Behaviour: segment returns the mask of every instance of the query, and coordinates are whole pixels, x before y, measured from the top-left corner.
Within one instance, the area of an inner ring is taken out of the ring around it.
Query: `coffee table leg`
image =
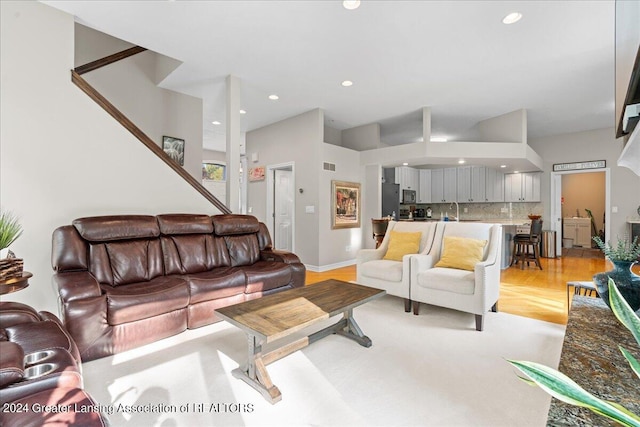
[[[262,358],[262,344],[258,342],[257,337],[251,334],[247,334],[248,338],[248,359],[245,366],[233,370],[232,375],[237,378],[242,380],[261,393],[270,403],[274,404],[282,399],[281,393],[277,387],[273,384],[268,373],[264,362]]]
[[[363,333],[353,316],[353,310],[351,309],[344,312],[344,320],[346,320],[346,326],[342,329],[335,332],[339,334],[355,341],[361,345],[365,347],[371,347],[372,343],[371,339],[363,334]]]

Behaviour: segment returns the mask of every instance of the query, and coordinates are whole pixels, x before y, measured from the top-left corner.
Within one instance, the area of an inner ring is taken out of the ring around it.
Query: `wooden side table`
[[[0,281],[0,295],[6,294],[19,291],[29,286],[28,280],[32,277],[32,273],[25,271],[24,270],[21,277],[12,278]]]

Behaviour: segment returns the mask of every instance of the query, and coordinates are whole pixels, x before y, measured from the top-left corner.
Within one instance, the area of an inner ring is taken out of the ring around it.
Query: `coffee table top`
[[[353,308],[384,295],[386,291],[337,280],[331,279],[322,282],[281,292],[256,299],[217,309],[216,312],[227,321],[244,330],[260,337],[266,342],[270,342],[304,328],[320,320],[325,319]]]

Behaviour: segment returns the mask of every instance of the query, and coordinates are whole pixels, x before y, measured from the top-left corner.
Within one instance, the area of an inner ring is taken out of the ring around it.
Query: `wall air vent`
[[[332,163],[326,162],[323,163],[323,168],[324,170],[333,171],[335,172],[336,168],[336,165]]]

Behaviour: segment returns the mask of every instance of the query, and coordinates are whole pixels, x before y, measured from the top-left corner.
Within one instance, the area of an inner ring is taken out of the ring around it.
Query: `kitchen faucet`
[[[450,210],[455,202],[456,208],[456,215],[455,219],[458,223],[459,221],[459,206],[458,202],[454,201],[453,203],[452,201],[449,207]]]

